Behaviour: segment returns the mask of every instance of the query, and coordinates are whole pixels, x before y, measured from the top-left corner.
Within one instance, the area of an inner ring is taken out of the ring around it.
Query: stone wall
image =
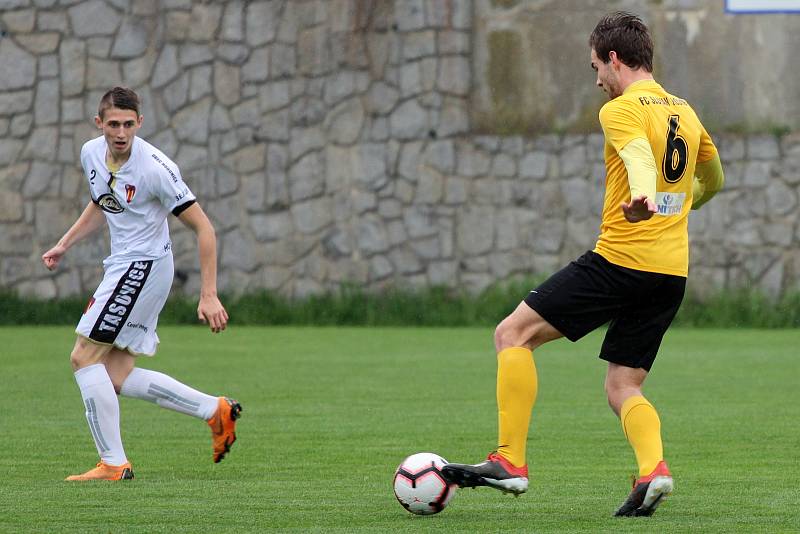
[[[481,5],[465,0],[280,0],[203,2],[186,0],[0,0],[0,286],[43,297],[91,293],[102,275],[100,264],[108,249],[105,232],[74,247],[57,273],[46,272],[38,258],[74,221],[89,199],[77,158],[82,143],[98,134],[91,122],[101,93],[117,83],[133,87],[143,99],[145,122],[140,133],[173,158],[214,223],[219,238],[221,291],[242,292],[265,288],[298,297],[331,289],[346,281],[367,288],[437,284],[479,290],[496,281],[519,275],[549,273],[593,245],[597,235],[603,190],[602,136],[596,133],[507,136],[475,134],[470,109],[481,82],[475,78],[475,19]],[[800,285],[800,228],[797,205],[800,186],[800,135],[729,135],[718,138],[728,177],[728,189],[692,218],[693,286],[696,291],[753,285],[773,294]],[[200,285],[193,234],[172,220],[177,290],[195,294]]]
[[[574,132],[591,132],[597,129],[597,110],[606,98],[594,85],[595,77],[589,62],[588,37],[598,20],[610,10],[623,9],[636,12],[650,26],[654,40],[654,72],[665,88],[691,101],[710,131],[779,131],[800,129],[800,77],[786,74],[800,70],[800,16],[781,14],[733,15],[724,13],[725,0],[629,0],[613,2],[606,0],[475,0],[473,72],[474,88],[471,113],[473,128],[481,131],[534,134],[544,129]]]

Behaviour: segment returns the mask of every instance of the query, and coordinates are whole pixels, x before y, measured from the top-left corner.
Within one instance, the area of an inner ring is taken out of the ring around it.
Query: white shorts
[[[168,254],[158,259],[106,265],[104,277],[89,303],[76,329],[76,333],[97,343],[110,345],[126,350],[135,355],[154,356],[159,342],[156,330],[159,315],[169,294],[174,271],[172,254]]]

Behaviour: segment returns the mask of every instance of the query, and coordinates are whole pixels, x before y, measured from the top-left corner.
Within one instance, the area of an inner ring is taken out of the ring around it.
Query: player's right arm
[[[718,153],[709,161],[696,164],[695,177],[693,183],[693,196],[692,209],[696,210],[711,199],[715,194],[721,190],[724,184],[724,174]]]
[[[695,171],[695,176],[693,182],[693,197],[691,209],[696,210],[711,199],[717,192],[721,190],[724,184],[724,175],[720,158],[717,150],[711,138],[705,129],[703,129],[700,138],[700,144]]]
[[[86,207],[83,212],[72,226],[58,242],[55,246],[43,254],[42,260],[46,268],[50,270],[54,270],[67,250],[73,245],[93,233],[102,226],[105,220],[102,209],[91,200]]]

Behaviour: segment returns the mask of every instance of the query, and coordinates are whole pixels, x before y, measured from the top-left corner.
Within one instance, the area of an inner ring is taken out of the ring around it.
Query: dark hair
[[[138,96],[132,89],[117,86],[105,93],[101,99],[98,110],[98,116],[102,119],[106,110],[113,107],[120,109],[132,110],[139,116],[140,101]]]
[[[653,72],[653,42],[649,30],[642,20],[637,16],[628,12],[618,11],[607,15],[598,22],[589,39],[590,46],[594,49],[597,56],[604,63],[608,63],[611,51],[615,51],[620,61],[632,69],[641,68],[648,72]]]

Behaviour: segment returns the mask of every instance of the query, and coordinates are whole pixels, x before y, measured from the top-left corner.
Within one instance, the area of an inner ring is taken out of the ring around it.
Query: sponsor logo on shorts
[[[128,323],[125,326],[129,328],[133,328],[142,330],[146,333],[148,332],[149,328],[146,326],[139,323],[126,322]]]
[[[104,193],[98,198],[97,203],[103,210],[110,213],[115,214],[121,213],[124,209],[119,202],[113,195],[109,193]]]
[[[144,286],[153,263],[152,261],[138,261],[131,263],[127,271],[122,277],[103,308],[90,334],[90,339],[104,343],[112,343],[117,338],[122,326],[126,324],[129,315]]]
[[[126,196],[126,200],[129,205],[132,201],[136,192],[136,188],[135,186],[130,184],[126,184],[125,186]]]

